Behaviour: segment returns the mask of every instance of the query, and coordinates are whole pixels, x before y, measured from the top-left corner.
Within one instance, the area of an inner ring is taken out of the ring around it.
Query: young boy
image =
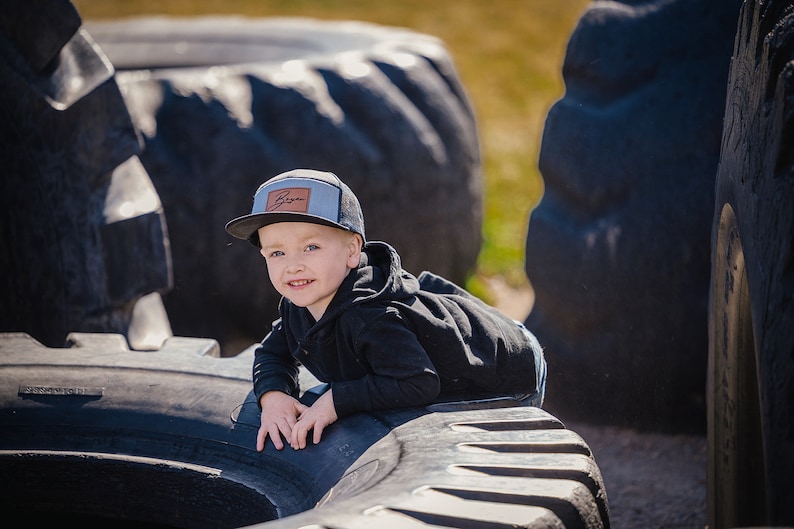
[[[528,405],[541,406],[545,390],[546,364],[538,342],[526,328],[445,279],[424,271],[418,278],[402,269],[398,253],[384,242],[366,242],[363,217],[357,197],[335,174],[307,169],[298,169],[277,175],[260,186],[256,193],[251,214],[231,220],[226,226],[227,233],[256,245],[265,259],[271,283],[283,297],[279,306],[280,316],[255,353],[253,372],[254,391],[262,412],[256,446],[263,451],[268,435],[277,450],[283,449],[282,434],[293,449],[305,448],[309,430],[313,430],[313,443],[319,443],[323,430],[341,416],[377,409],[429,405],[440,396],[464,398],[510,396]],[[296,400],[299,364],[303,364],[318,380],[329,383],[330,388],[309,407]]]

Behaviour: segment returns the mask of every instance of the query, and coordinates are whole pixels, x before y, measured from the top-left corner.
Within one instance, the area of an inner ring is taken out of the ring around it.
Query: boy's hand
[[[309,408],[291,396],[279,391],[269,391],[261,396],[260,403],[262,408],[261,417],[261,424],[257,434],[256,447],[257,451],[263,451],[266,439],[269,435],[275,448],[280,451],[284,446],[281,436],[288,440],[292,437],[294,427],[300,415]]]
[[[297,422],[293,424],[290,440],[290,444],[293,449],[302,449],[306,447],[306,441],[309,430],[313,430],[313,441],[316,445],[320,442],[323,430],[338,419],[333,402],[332,391],[328,390],[310,407],[304,410],[300,415]]]

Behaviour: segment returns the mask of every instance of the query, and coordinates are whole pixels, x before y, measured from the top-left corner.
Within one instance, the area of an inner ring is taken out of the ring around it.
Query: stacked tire
[[[0,255],[0,331],[25,331],[49,346],[62,346],[69,331],[122,333],[135,348],[158,348],[172,332],[160,295],[171,287],[171,259],[162,205],[156,191],[140,161],[138,137],[114,77],[113,68],[81,25],[81,20],[70,1],[47,2],[46,9],[22,3],[11,3],[0,10],[0,155],[4,173],[0,183],[0,239],[5,250]]]
[[[545,347],[550,367],[548,410],[573,419],[659,431],[700,433],[704,432],[710,223],[714,193],[714,178],[719,158],[726,83],[740,0],[676,0],[649,2],[592,2],[583,14],[569,42],[562,73],[567,92],[547,113],[539,161],[545,187],[543,199],[531,213],[526,240],[526,271],[535,293],[534,307],[526,322]]]
[[[709,473],[709,526],[718,529],[745,526],[794,526],[794,488],[790,471],[794,468],[794,438],[791,427],[794,410],[794,260],[794,111],[794,5],[789,1],[747,1],[742,8],[729,77],[713,225],[709,326],[708,417]]]
[[[264,265],[248,243],[229,237],[222,228],[228,220],[250,211],[253,193],[264,180],[286,170],[303,167],[334,171],[347,182],[361,200],[369,239],[387,241],[400,251],[405,268],[415,273],[430,269],[462,285],[475,266],[481,243],[482,198],[479,145],[474,114],[447,51],[437,38],[407,30],[357,22],[333,22],[308,19],[249,19],[240,17],[146,18],[89,23],[85,26],[119,72],[115,75],[145,146],[140,159],[155,183],[167,215],[174,266],[174,288],[164,299],[176,335],[207,336],[218,339],[226,352],[229,342],[259,340],[277,314],[278,295],[268,283]]]
[[[254,450],[260,412],[251,391],[250,369],[254,353],[250,349],[233,358],[221,357],[215,340],[172,337],[157,352],[130,351],[122,336],[109,334],[72,334],[69,348],[46,348],[26,334],[0,334],[0,473],[0,506],[7,517],[36,525],[69,520],[85,527],[112,522],[118,526],[184,527],[341,528],[368,527],[413,528],[417,526],[563,528],[600,529],[609,527],[608,502],[600,472],[587,444],[548,412],[506,400],[436,403],[427,407],[362,413],[341,419],[324,431],[322,442],[299,451]],[[316,396],[316,380],[302,372],[303,401],[309,405]]]

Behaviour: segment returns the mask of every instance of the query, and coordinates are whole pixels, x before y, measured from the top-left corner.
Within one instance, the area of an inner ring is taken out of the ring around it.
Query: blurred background
[[[482,152],[484,199],[483,242],[475,270],[465,286],[517,319],[524,319],[532,306],[532,293],[523,268],[528,215],[542,195],[543,186],[537,163],[544,121],[549,107],[564,94],[561,68],[568,40],[589,0],[442,0],[431,2],[420,0],[404,0],[389,3],[367,0],[75,0],[74,4],[85,22],[149,15],[189,16],[234,14],[250,17],[308,17],[326,20],[360,20],[388,26],[404,27],[441,38],[448,48],[475,111]]]

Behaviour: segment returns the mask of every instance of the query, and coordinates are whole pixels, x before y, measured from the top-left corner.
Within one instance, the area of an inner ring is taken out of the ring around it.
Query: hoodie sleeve
[[[295,397],[298,389],[298,373],[299,369],[297,360],[290,354],[281,319],[275,321],[272,329],[255,351],[253,369],[253,380],[254,392],[258,403],[263,394],[272,390],[278,390]]]
[[[331,384],[336,414],[341,417],[357,412],[381,409],[419,406],[431,403],[440,393],[440,383],[435,367],[411,328],[397,310],[388,310],[376,319],[360,327],[360,332],[353,337],[353,346],[357,361],[365,366],[368,374],[355,380],[335,382]]]

